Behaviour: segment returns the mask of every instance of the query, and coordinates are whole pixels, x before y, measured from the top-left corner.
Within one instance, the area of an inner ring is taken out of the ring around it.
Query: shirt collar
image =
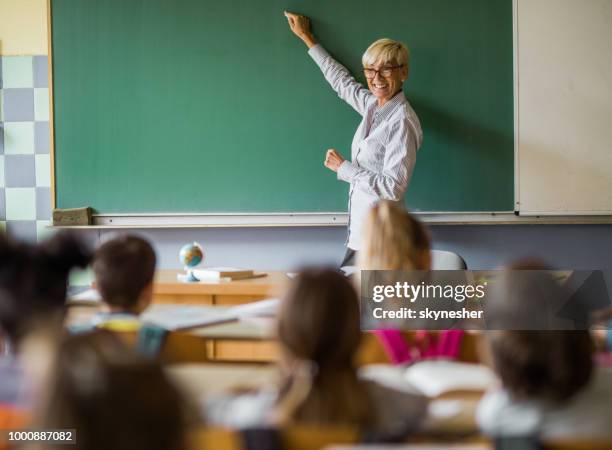
[[[389,100],[381,107],[376,107],[374,113],[379,116],[380,119],[385,119],[400,105],[405,103],[406,99],[403,90],[400,90],[396,95]]]

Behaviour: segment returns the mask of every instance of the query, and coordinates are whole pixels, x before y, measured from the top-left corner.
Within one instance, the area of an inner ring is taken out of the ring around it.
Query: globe
[[[184,265],[186,269],[192,269],[204,260],[204,252],[202,248],[198,243],[194,242],[195,243],[184,245],[180,250],[179,254],[179,258],[180,262]]]

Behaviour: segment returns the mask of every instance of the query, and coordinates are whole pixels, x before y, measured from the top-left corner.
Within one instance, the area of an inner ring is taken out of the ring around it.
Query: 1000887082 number
[[[69,443],[76,443],[76,435],[75,430],[15,430],[13,431],[6,431],[5,436],[6,440],[12,442],[46,442]]]

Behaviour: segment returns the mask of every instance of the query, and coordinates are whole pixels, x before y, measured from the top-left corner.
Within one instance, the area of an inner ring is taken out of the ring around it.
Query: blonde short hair
[[[420,267],[423,263],[422,258],[430,253],[430,240],[428,232],[423,225],[408,212],[391,201],[381,200],[370,211],[365,220],[363,234],[363,247],[358,254],[358,264],[362,270],[427,270],[429,267]]]
[[[387,63],[394,63],[398,65],[405,65],[408,69],[410,52],[407,46],[401,42],[390,39],[384,38],[376,41],[369,46],[363,55],[362,60],[363,67],[372,66],[378,63],[384,64]]]

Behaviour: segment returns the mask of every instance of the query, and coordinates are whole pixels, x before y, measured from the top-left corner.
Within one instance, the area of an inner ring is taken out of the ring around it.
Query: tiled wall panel
[[[40,239],[47,235],[51,214],[50,172],[51,168],[49,151],[50,145],[48,76],[47,63],[47,56],[0,56],[0,227],[4,228],[9,235],[30,240]]]

